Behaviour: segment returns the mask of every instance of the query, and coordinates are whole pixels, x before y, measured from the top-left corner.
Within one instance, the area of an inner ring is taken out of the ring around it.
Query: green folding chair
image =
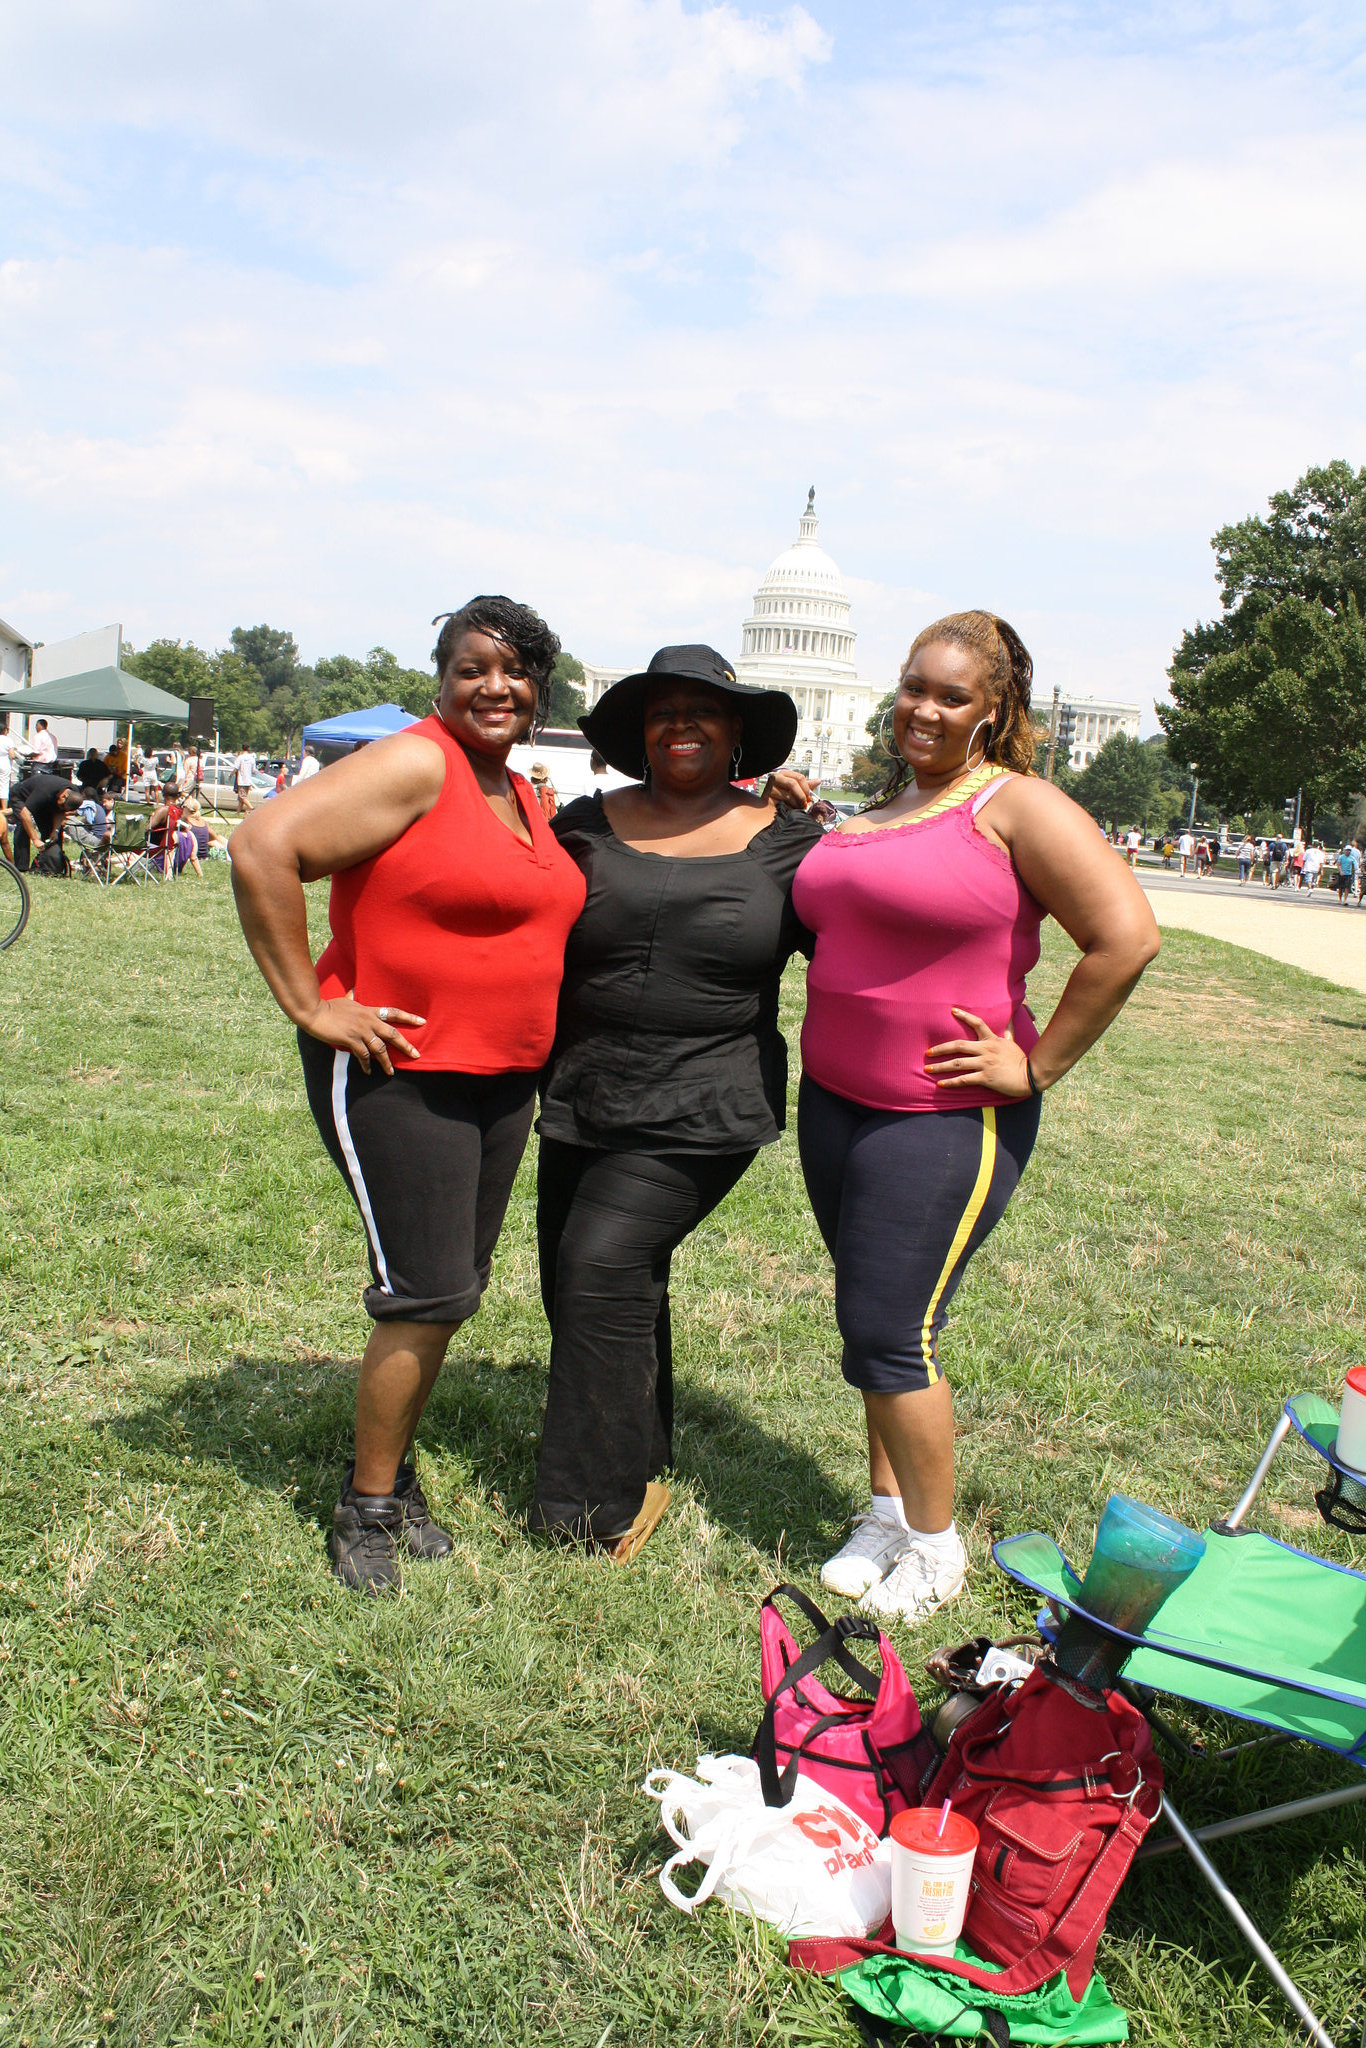
[[[1177,1740],[1188,1754],[1201,1754],[1152,1709],[1152,1695],[1165,1694],[1256,1724],[1271,1733],[1217,1753],[1222,1757],[1262,1742],[1305,1740],[1366,1769],[1366,1577],[1240,1525],[1257,1489],[1251,1485],[1231,1517],[1205,1530],[1205,1556],[1165,1603],[1143,1636],[1133,1636],[1088,1613],[1080,1604],[1081,1581],[1052,1539],[1036,1532],[996,1542],[992,1554],[1003,1571],[1049,1603],[1039,1628],[1051,1638],[1064,1615],[1075,1613],[1112,1640],[1132,1647],[1120,1680],[1162,1735]],[[1173,1834],[1145,1843],[1140,1855],[1158,1855],[1183,1848],[1286,1999],[1316,2048],[1334,2048],[1330,2036],[1201,1845],[1366,1799],[1366,1781],[1190,1830],[1164,1793],[1162,1808]]]
[[[148,827],[153,807],[150,803],[119,800],[114,803],[114,824],[106,861],[105,879],[112,887],[121,883],[165,879],[152,861],[148,841]]]

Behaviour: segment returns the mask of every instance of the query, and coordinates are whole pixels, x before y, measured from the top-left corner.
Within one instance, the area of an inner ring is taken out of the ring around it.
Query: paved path
[[[1236,881],[1184,882],[1178,876],[1140,866],[1137,874],[1160,925],[1189,930],[1239,945],[1320,976],[1331,983],[1366,993],[1366,906],[1343,908],[1330,892],[1269,891],[1256,881],[1240,888]]]

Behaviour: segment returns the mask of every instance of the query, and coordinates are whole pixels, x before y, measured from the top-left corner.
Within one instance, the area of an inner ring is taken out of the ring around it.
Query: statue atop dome
[[[807,516],[814,515],[815,485],[809,487],[806,511]]]

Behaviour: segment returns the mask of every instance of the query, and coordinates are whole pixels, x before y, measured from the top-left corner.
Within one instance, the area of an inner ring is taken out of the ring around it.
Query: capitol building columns
[[[869,745],[866,726],[881,693],[858,678],[854,661],[855,634],[848,595],[838,566],[820,545],[812,487],[795,542],[775,558],[755,594],[750,614],[744,623],[736,667],[738,679],[751,685],[788,690],[797,704],[800,725],[789,764],[832,787],[846,783],[855,755]]]
[[[838,566],[819,544],[812,487],[796,540],[773,560],[756,593],[743,627],[736,669],[738,680],[758,687],[784,689],[795,699],[799,717],[798,734],[788,763],[830,788],[847,785],[854,757],[869,746],[867,723],[883,691],[857,677],[854,656],[856,639],[847,592]],[[584,664],[584,688],[588,709],[627,671]]]

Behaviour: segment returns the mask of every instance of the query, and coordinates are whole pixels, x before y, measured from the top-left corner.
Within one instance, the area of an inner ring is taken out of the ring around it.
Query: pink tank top
[[[1039,957],[1039,929],[1045,913],[1021,881],[1007,853],[976,830],[975,815],[1009,777],[996,774],[987,785],[937,814],[871,832],[831,832],[807,854],[795,873],[793,900],[798,916],[816,936],[801,1043],[804,1071],[830,1091],[870,1107],[904,1112],[990,1106],[1008,1100],[984,1089],[940,1089],[923,1065],[929,1046],[973,1034],[951,1014],[955,1005],[983,1018],[997,1034],[1009,1028],[1026,1051],[1039,1035],[1025,1004],[1026,976]]]

